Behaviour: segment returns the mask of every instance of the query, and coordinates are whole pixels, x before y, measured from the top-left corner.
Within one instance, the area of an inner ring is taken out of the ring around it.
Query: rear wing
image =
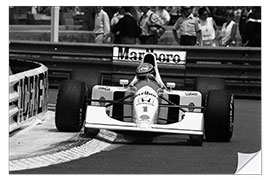
[[[142,60],[145,54],[149,53],[153,53],[155,55],[157,63],[159,67],[172,67],[176,69],[185,69],[186,67],[186,51],[176,50],[171,50],[163,49],[165,50],[158,49],[154,49],[135,47],[136,48],[130,47],[117,46],[113,47],[113,64],[117,65],[126,64],[133,64],[137,66]]]

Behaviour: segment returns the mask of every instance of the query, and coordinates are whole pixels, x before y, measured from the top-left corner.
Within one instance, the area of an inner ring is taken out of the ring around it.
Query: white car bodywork
[[[107,86],[97,85],[92,88],[92,98],[93,100],[91,104],[87,106],[85,128],[96,129],[121,130],[150,132],[171,133],[193,135],[204,135],[204,118],[201,106],[202,104],[202,96],[200,92],[196,91],[185,91],[168,89],[162,81],[158,69],[156,60],[152,63],[155,71],[155,82],[148,79],[149,80],[139,81],[136,76],[128,86]],[[118,104],[117,100],[123,98],[125,99],[122,104]],[[116,103],[106,107],[110,101]],[[171,117],[173,117],[173,122],[168,123]],[[116,117],[120,114],[121,118]],[[173,103],[170,101],[172,100],[176,101]],[[144,59],[141,63],[145,63]]]

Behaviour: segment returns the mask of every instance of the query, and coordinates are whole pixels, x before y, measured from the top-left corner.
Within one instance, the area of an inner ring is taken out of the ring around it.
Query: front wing
[[[152,124],[150,128],[144,128],[138,127],[136,123],[130,122],[124,122],[114,119],[110,117],[106,114],[106,109],[105,107],[95,106],[87,106],[86,119],[85,128],[101,129],[116,130],[121,130],[150,132],[169,133],[179,134],[196,135],[203,135],[203,113],[200,113],[186,112],[184,117],[180,122],[169,124],[164,125],[162,124]]]

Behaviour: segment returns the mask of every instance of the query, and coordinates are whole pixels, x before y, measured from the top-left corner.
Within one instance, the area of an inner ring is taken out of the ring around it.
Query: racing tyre
[[[234,114],[234,101],[233,96],[229,91],[225,90],[211,90],[213,91],[209,91],[209,94],[207,98],[206,107],[204,114],[205,122],[204,128],[205,130],[205,137],[207,141],[218,142],[226,142],[230,141],[233,132]]]
[[[61,83],[58,94],[57,99],[56,108],[55,119],[55,123],[56,127],[59,131],[68,132],[78,132],[81,130],[82,126],[84,123],[86,112],[86,102],[85,100],[87,96],[87,87],[84,82],[73,80],[66,80]]]
[[[206,104],[205,103],[206,97],[207,96],[209,91],[212,90],[226,90],[227,88],[226,81],[224,79],[218,78],[197,78],[195,84],[195,90],[200,92],[202,95],[202,105]]]

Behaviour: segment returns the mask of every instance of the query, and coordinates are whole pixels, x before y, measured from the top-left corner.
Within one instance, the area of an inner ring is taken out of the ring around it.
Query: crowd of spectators
[[[97,26],[104,28],[104,36],[108,39],[101,41],[96,41],[96,43],[111,43],[134,44],[158,44],[158,40],[162,37],[165,31],[168,33],[172,33],[175,41],[180,45],[203,46],[223,46],[227,47],[238,46],[261,47],[261,7],[228,7],[221,13],[212,7],[198,7],[182,6],[178,12],[178,17],[172,25],[171,23],[172,29],[167,28],[169,23],[170,25],[171,16],[165,7],[148,7],[142,6],[137,8],[131,7],[119,7],[119,9],[110,20],[108,20],[109,16],[103,9],[101,13],[105,13],[106,20],[97,21],[100,11],[97,11],[95,17],[95,31],[96,36],[99,36],[100,31],[96,31]],[[239,44],[236,39],[237,33],[241,36],[241,43]]]
[[[234,46],[238,46],[261,47],[261,7],[248,7],[244,6],[236,7],[217,7],[213,6],[205,7],[192,7],[188,6],[166,7],[158,7],[154,6],[148,7],[144,6],[134,7],[122,6],[124,7],[91,7],[92,11],[86,11],[87,7],[78,7],[61,7],[61,12],[70,12],[75,16],[79,16],[83,17],[83,23],[90,28],[87,29],[95,33],[95,43],[135,44],[158,44],[160,39],[166,36],[171,35],[173,41],[181,45],[212,46],[223,46],[227,47]],[[50,16],[50,9],[47,7],[31,7],[30,13],[44,13]]]

